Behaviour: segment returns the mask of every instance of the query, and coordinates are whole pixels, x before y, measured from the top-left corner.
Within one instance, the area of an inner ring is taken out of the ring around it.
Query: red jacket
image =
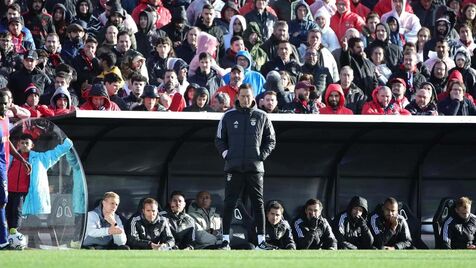
[[[177,92],[173,94],[173,95],[171,103],[168,109],[169,111],[180,112],[186,107],[186,103],[184,97],[179,93]]]
[[[364,19],[355,13],[351,12],[350,0],[345,0],[347,8],[345,12],[341,15],[338,11],[332,16],[330,22],[330,26],[334,31],[340,43],[344,36],[346,31],[351,28],[356,28],[360,33],[365,23]]]
[[[238,93],[238,89],[236,88],[234,88],[229,85],[225,85],[217,89],[217,90],[214,95],[221,92],[228,94],[230,98],[230,107],[233,108],[234,106],[235,100]]]
[[[351,11],[355,13],[365,20],[367,16],[370,12],[370,9],[361,3],[357,3],[359,4],[357,6],[352,3],[351,4]]]
[[[254,9],[254,1],[252,0],[247,0],[246,2],[239,10],[240,15],[244,16],[248,13]],[[267,5],[266,10],[267,11],[273,15],[277,17],[277,15],[273,8]]]
[[[25,167],[22,162],[13,157],[13,160],[8,171],[8,192],[27,193],[29,188],[30,182],[30,175],[26,171]],[[29,153],[22,153],[23,159],[29,159]]]
[[[166,8],[163,5],[161,1],[159,1],[158,5],[155,9],[157,14],[156,28],[158,29],[171,22],[171,18],[172,18],[170,11]],[[138,6],[133,10],[132,15],[133,20],[135,21],[138,26],[139,24],[139,19],[140,13],[146,9],[149,5],[147,0],[141,0]]]
[[[34,108],[25,103],[25,104],[20,107],[22,107],[29,110],[31,114],[30,118],[49,117],[53,116],[55,115],[54,111],[49,108],[48,106],[44,105],[38,105]]]
[[[377,97],[378,89],[381,87],[378,87],[372,91],[372,100],[364,104],[363,108],[362,109],[362,114],[373,115],[411,115],[411,113],[405,109],[403,109],[398,105],[393,104],[395,103],[390,103],[386,108],[382,107],[378,101]]]
[[[345,97],[343,93],[343,91],[340,85],[338,84],[330,84],[326,89],[324,102],[325,100],[326,107],[320,109],[320,114],[342,114],[351,115],[353,114],[352,110],[349,109],[345,107]],[[333,109],[329,104],[328,99],[331,92],[338,92],[340,96],[339,103],[337,109]]]

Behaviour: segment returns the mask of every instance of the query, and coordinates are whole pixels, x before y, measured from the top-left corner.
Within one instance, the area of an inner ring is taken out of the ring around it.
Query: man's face
[[[384,216],[385,220],[388,221],[392,218],[396,218],[398,215],[398,204],[396,203],[392,203],[389,202],[385,203],[383,208]]]
[[[437,24],[437,31],[441,34],[443,34],[447,32],[447,27],[448,27],[446,23],[447,22],[441,21],[440,20]]]
[[[118,39],[117,49],[121,52],[125,52],[129,50],[131,46],[131,42],[130,38],[128,34],[123,34],[125,35],[121,35]]]
[[[7,96],[3,96],[1,97],[0,98],[0,116],[5,116],[7,109],[8,111],[9,103],[9,97]]]
[[[33,10],[38,12],[39,10],[40,12],[43,6],[43,4],[41,0],[35,0],[32,2],[32,6]]]
[[[118,198],[110,197],[102,201],[103,209],[104,214],[114,214],[117,210],[120,201]]]
[[[307,49],[305,55],[305,62],[313,66],[318,63],[318,54],[316,50],[314,49]]]
[[[410,55],[404,55],[404,59],[403,62],[405,70],[408,71],[412,70],[413,68],[416,64],[416,55],[414,54]]]
[[[147,110],[151,110],[156,106],[157,102],[157,98],[145,97],[144,100],[144,106],[145,106]]]
[[[197,44],[198,30],[194,28],[188,32],[187,37],[187,41],[191,46],[195,47]]]
[[[38,105],[39,101],[39,95],[35,94],[31,94],[27,97],[26,102],[30,107],[36,107]]]
[[[178,84],[177,76],[175,72],[169,71],[164,74],[164,83],[171,83],[173,88],[175,89],[175,88]]]
[[[149,204],[145,204],[142,211],[144,216],[145,217],[147,221],[151,222],[155,220],[158,214],[158,207],[157,205],[152,203],[147,203]]]
[[[311,46],[316,47],[320,46],[321,42],[321,34],[318,32],[310,32],[309,31],[307,40],[310,45]]]
[[[55,77],[55,87],[56,89],[60,87],[64,87],[68,88],[69,87],[69,83],[66,78],[60,77]]]
[[[288,40],[288,27],[286,26],[279,26],[274,30],[273,35],[280,41],[284,41]]]
[[[248,59],[244,56],[238,56],[237,59],[237,64],[241,66],[245,69],[248,67],[249,63]]]
[[[78,31],[74,30],[76,31],[73,31],[68,34],[70,39],[70,40],[78,42],[84,37],[85,33],[85,32],[80,30]]]
[[[239,103],[242,108],[249,108],[252,106],[253,100],[254,99],[252,90],[249,88],[245,88],[247,89],[240,89],[239,92],[238,97]]]
[[[231,46],[231,50],[236,53],[239,51],[244,50],[245,50],[245,46],[243,40],[237,40],[233,42]]]
[[[319,204],[314,204],[316,205],[311,205],[306,207],[305,212],[306,215],[309,220],[313,218],[319,218],[321,214],[322,210],[322,209]]]
[[[89,42],[85,44],[83,48],[86,54],[86,55],[90,56],[94,56],[96,52],[97,46],[97,44],[92,42]]]
[[[83,2],[79,4],[79,13],[84,14],[88,13],[89,9],[89,7],[87,3],[85,2]]]
[[[384,90],[379,90],[377,95],[377,99],[379,103],[382,107],[386,107],[389,105],[392,95],[391,97],[391,92],[390,90],[382,89]]]
[[[3,37],[1,38],[0,39],[0,50],[5,51],[9,51],[12,47],[13,46],[12,39],[11,37]]]
[[[345,1],[343,0],[337,0],[336,2],[337,12],[340,14],[342,14],[347,11],[347,7]]]
[[[340,94],[338,92],[334,91],[333,91],[329,93],[328,101],[329,105],[333,108],[337,108],[339,105],[340,98]]]
[[[229,105],[226,103],[220,103],[217,98],[212,98],[211,101],[211,106],[215,111],[219,112],[223,112],[227,110]]]
[[[403,97],[405,93],[406,89],[404,85],[398,82],[396,82],[392,84],[392,92],[394,96],[399,97]]]
[[[57,37],[55,36],[48,36],[46,40],[46,42],[45,46],[48,52],[52,53],[56,53],[57,50],[59,45],[59,41]]]
[[[277,99],[275,95],[267,94],[269,95],[265,95],[263,101],[263,105],[265,109],[267,112],[271,112],[276,108],[277,104],[278,104]]]
[[[449,49],[448,44],[447,42],[437,42],[435,49],[437,53],[438,58],[442,59],[448,56]]]
[[[204,58],[199,61],[199,65],[202,72],[208,72],[206,73],[210,72],[211,66],[211,60],[208,58]]]
[[[446,73],[446,68],[445,64],[441,63],[436,63],[434,67],[434,76],[437,78],[441,79],[445,77]]]
[[[393,4],[395,8],[395,10],[398,14],[402,14],[401,13],[403,9],[403,1],[401,0],[392,0]]]
[[[213,24],[214,16],[214,10],[207,9],[203,9],[202,13],[201,15],[203,19],[203,23],[207,26],[209,26]]]
[[[358,206],[357,207],[353,207],[351,211],[351,214],[352,218],[356,219],[357,218],[361,218],[363,214],[364,210],[362,207]]]
[[[134,95],[139,96],[142,94],[145,86],[145,82],[141,81],[134,81],[132,85],[132,89],[130,90],[132,91]]]
[[[147,27],[148,23],[148,17],[146,16],[140,16],[139,21],[139,28],[141,29],[145,29]]]
[[[22,153],[28,153],[33,149],[34,145],[33,141],[32,140],[27,138],[28,139],[21,139],[20,142],[19,140],[17,145],[18,151],[20,151]]]
[[[119,89],[120,84],[119,82],[115,82],[109,83],[110,82],[105,82],[105,85],[108,95],[111,96],[115,95]]]
[[[233,69],[230,74],[230,85],[234,87],[239,87],[242,83],[244,78],[244,74],[240,71],[237,69]]]
[[[232,16],[236,15],[236,11],[233,8],[229,7],[224,10],[224,18],[228,23],[231,20]],[[236,19],[235,22],[236,24]]]
[[[342,88],[346,89],[349,88],[353,80],[353,73],[351,73],[351,71],[345,69],[341,71],[340,75],[340,79]]]
[[[206,105],[208,98],[209,97],[205,94],[206,95],[198,96],[196,102],[196,103],[198,107],[202,108]]]
[[[429,104],[430,100],[430,94],[427,90],[423,89],[421,89],[417,91],[415,98],[416,103],[420,108],[424,108]]]
[[[360,42],[356,42],[352,48],[352,52],[354,56],[355,55],[363,56],[364,53],[364,49],[363,42],[359,41]]]
[[[170,46],[169,44],[157,44],[156,49],[157,52],[162,58],[166,58],[170,52],[171,47]]]
[[[464,41],[469,41],[473,39],[471,30],[469,29],[471,28],[464,26],[466,27],[461,27],[459,31],[460,39]]]
[[[32,71],[36,66],[38,62],[38,61],[33,59],[27,58],[26,57],[23,61],[24,66],[28,71]]]
[[[466,220],[470,217],[471,213],[471,205],[467,204],[461,206],[456,208],[455,211],[459,217],[460,217],[465,220]]]
[[[282,213],[280,209],[271,208],[268,212],[267,211],[266,217],[269,223],[274,226],[280,222],[282,218]]]
[[[180,213],[184,210],[186,203],[183,196],[179,195],[173,195],[170,201],[170,208],[172,212],[176,214]]]
[[[265,0],[255,0],[255,5],[256,9],[260,10],[264,10],[265,9],[267,5],[267,1]]]
[[[384,53],[383,49],[376,47],[378,48],[374,48],[374,49],[371,56],[372,62],[377,65],[381,64],[384,58]]]
[[[58,98],[55,103],[57,108],[60,109],[67,109],[68,103],[68,99],[66,98],[60,97],[62,98]]]
[[[10,32],[15,36],[19,36],[23,27],[21,23],[17,22],[11,22],[13,23],[9,23],[8,27]]]
[[[376,29],[376,38],[381,41],[385,41],[387,38],[387,32],[384,26],[382,25],[378,25]]]
[[[450,98],[454,100],[457,99],[461,100],[462,99],[463,99],[464,94],[464,90],[462,86],[458,84],[453,84],[451,87],[450,94]]]
[[[304,6],[300,6],[297,10],[296,14],[298,19],[301,20],[303,20],[307,14],[308,11],[306,7]]]
[[[123,19],[119,14],[115,13],[110,16],[109,21],[110,21],[112,25],[117,26],[121,25],[123,23]]]
[[[203,192],[197,197],[196,202],[198,207],[201,208],[205,209],[209,209],[211,206],[212,201],[210,193],[206,192]]]
[[[291,52],[291,47],[289,43],[280,43],[278,46],[278,56],[283,60],[284,60],[288,61],[290,58],[292,51]]]
[[[104,106],[104,101],[105,103],[104,97],[98,96],[93,96],[91,100],[92,103],[95,109],[97,110],[102,107]]]
[[[106,40],[110,43],[115,44],[117,43],[117,39],[118,31],[116,27],[112,27],[112,26],[107,28],[106,36]]]
[[[368,29],[369,29],[371,33],[375,32],[377,24],[380,23],[380,19],[378,18],[373,17],[373,18],[368,19],[366,24]]]
[[[20,13],[17,11],[12,9],[8,9],[7,14],[7,21],[13,18],[17,18],[20,17]]]

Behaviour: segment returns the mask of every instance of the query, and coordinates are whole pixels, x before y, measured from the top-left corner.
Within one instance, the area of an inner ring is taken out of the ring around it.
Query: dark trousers
[[[9,191],[8,198],[8,202],[6,208],[7,220],[8,224],[8,228],[19,228],[21,224],[22,213],[22,209],[24,201],[24,199],[27,194],[28,193],[10,192]]]
[[[263,194],[263,173],[227,173],[225,177],[225,195],[223,223],[223,234],[227,235],[229,234],[234,210],[236,208],[237,202],[243,191],[245,190],[250,199],[254,212],[254,214],[258,235],[265,235],[265,220]]]
[[[7,189],[7,182],[5,178],[4,180],[0,174],[0,244],[5,244],[7,241],[8,234],[7,227],[7,222],[5,216],[5,206],[8,199],[7,198],[8,194]]]

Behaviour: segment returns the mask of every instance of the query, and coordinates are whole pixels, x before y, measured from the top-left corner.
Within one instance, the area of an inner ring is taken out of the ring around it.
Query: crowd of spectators
[[[476,77],[475,43],[473,33],[476,29],[476,0],[384,0],[380,1],[364,0],[173,0],[0,0],[0,89],[9,91],[13,98],[10,115],[17,118],[54,116],[70,113],[78,109],[116,111],[169,111],[222,112],[234,107],[238,88],[242,84],[250,84],[253,89],[256,107],[270,113],[443,115],[475,115]]]
[[[88,213],[86,232],[82,247],[89,249],[149,249],[160,250],[183,249],[187,250],[200,249],[230,249],[222,246],[223,234],[222,219],[213,205],[210,193],[206,191],[199,192],[194,200],[187,204],[184,194],[178,190],[170,194],[167,208],[161,210],[157,201],[152,198],[141,199],[137,212],[128,219],[122,219],[116,212],[120,202],[120,196],[113,192],[107,192],[98,206]],[[347,208],[328,221],[323,215],[324,206],[320,200],[312,198],[306,201],[295,218],[288,218],[282,202],[274,200],[269,201],[266,206],[265,225],[267,250],[292,250],[325,249],[329,250],[344,249],[372,249],[393,250],[416,249],[418,237],[415,237],[405,216],[400,214],[401,207],[396,199],[391,197],[387,198],[372,211],[369,211],[367,199],[355,195],[349,202]],[[470,212],[472,202],[467,196],[457,199],[443,220],[440,237],[442,249],[475,249],[476,216]],[[235,233],[230,241],[232,249],[263,249],[257,246],[258,242],[252,239],[252,235],[240,232],[248,227],[234,223]],[[253,232],[252,228],[247,231]]]

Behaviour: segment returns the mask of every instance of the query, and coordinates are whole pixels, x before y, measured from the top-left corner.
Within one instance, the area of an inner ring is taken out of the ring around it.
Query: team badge
[[[256,118],[251,118],[250,121],[251,126],[255,126],[256,124]]]

